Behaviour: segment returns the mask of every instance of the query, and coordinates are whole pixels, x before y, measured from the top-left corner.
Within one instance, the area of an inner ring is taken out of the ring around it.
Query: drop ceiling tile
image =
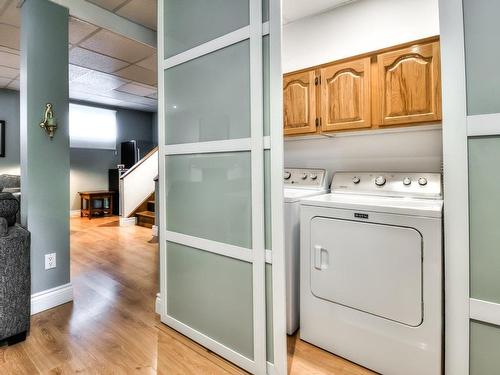
[[[127,82],[115,76],[95,71],[92,71],[87,74],[80,76],[72,82],[80,83],[89,87],[94,90],[101,92],[106,92],[117,88],[124,85]]]
[[[155,94],[157,91],[156,87],[141,84],[132,82],[124,85],[116,89],[118,91],[127,93],[140,96],[149,96]]]
[[[149,85],[157,85],[157,74],[153,71],[134,65],[133,65],[113,73],[121,77],[131,80],[131,81],[143,83]]]
[[[99,53],[133,63],[144,59],[150,56],[155,52],[154,48],[147,46],[106,30],[101,30],[80,44],[81,46]]]
[[[128,63],[91,51],[78,47],[74,47],[69,53],[69,59],[70,63],[76,65],[100,71],[107,73],[111,73],[126,67]]]
[[[156,72],[157,70],[157,57],[156,53],[151,56],[143,60],[136,63],[136,65]]]
[[[21,13],[19,8],[17,8],[17,1],[15,0],[0,1],[0,11],[6,4],[7,6],[3,12],[0,16],[0,23],[11,25],[18,27],[20,27],[21,21]]]
[[[15,78],[19,75],[19,70],[17,69],[10,68],[8,67],[0,66],[0,77],[5,78],[11,79],[11,80]]]
[[[98,29],[98,27],[83,21],[77,19],[70,16],[69,21],[69,42],[72,44],[76,44],[83,40]]]
[[[87,0],[87,1],[95,4],[103,8],[111,11],[115,9],[126,2],[128,0]]]
[[[17,50],[20,50],[20,29],[17,27],[5,24],[0,23],[0,46],[1,46]]]
[[[7,78],[0,77],[0,88],[6,88],[8,85],[12,80]]]
[[[20,80],[16,80],[18,79],[14,80],[6,87],[12,90],[20,91]]]
[[[91,70],[89,69],[73,65],[70,64],[69,67],[69,80],[70,82],[75,80],[80,77],[91,72]]]
[[[19,55],[6,52],[0,51],[0,65],[12,68],[17,69],[19,70],[20,66],[20,57]]]
[[[117,14],[139,24],[154,30],[158,29],[157,28],[157,0],[132,0],[120,8],[116,12]]]

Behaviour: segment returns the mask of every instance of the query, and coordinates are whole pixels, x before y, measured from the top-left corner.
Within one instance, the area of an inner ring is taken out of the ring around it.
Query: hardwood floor
[[[30,334],[26,342],[10,347],[0,348],[0,375],[68,374],[159,374],[163,375],[214,374],[244,374],[245,372],[162,324],[154,312],[158,276],[157,271],[158,255],[157,244],[149,243],[151,230],[140,226],[120,227],[116,218],[89,219],[71,218],[71,272],[74,289],[74,302],[41,313],[33,316]],[[289,372],[295,375],[364,375],[373,373],[292,337],[289,341]]]

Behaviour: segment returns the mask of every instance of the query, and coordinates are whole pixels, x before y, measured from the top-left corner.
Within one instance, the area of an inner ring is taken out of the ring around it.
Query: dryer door
[[[311,292],[317,297],[358,310],[415,327],[421,324],[423,318],[422,307],[422,235],[413,228],[319,217],[314,217],[311,222],[310,274],[311,280]]]

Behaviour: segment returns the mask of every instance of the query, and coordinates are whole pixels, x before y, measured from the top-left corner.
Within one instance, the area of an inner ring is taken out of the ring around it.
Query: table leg
[[[91,196],[88,201],[88,211],[89,215],[88,213],[89,220],[91,220],[92,216],[93,200]]]

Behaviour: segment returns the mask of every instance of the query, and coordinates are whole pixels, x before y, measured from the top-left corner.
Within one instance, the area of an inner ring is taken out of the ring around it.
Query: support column
[[[57,304],[72,299],[70,283],[69,207],[69,140],[68,117],[69,100],[68,91],[68,9],[47,0],[26,0],[22,7],[21,46],[21,173],[22,195],[22,221],[28,228],[32,235],[31,256],[32,295],[58,286],[63,288],[46,295],[53,300],[59,298]],[[39,125],[43,119],[46,103],[52,103],[57,123],[57,129],[52,140]],[[45,254],[56,253],[57,265],[55,269],[45,270]]]

